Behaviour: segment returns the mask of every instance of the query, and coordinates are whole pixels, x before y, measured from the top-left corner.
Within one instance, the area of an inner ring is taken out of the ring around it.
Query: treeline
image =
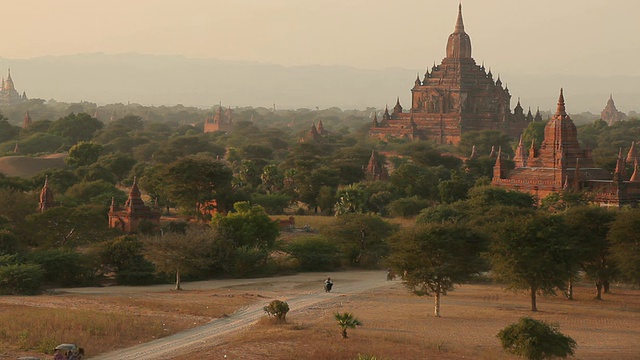
[[[131,114],[105,123],[84,112],[68,114],[55,120],[35,120],[26,130],[0,120],[1,150],[12,152],[17,141],[22,155],[68,151],[65,168],[48,170],[29,179],[0,177],[0,226],[6,238],[3,264],[77,264],[80,268],[71,282],[55,276],[42,278],[65,286],[94,283],[109,272],[107,264],[95,257],[90,262],[89,251],[123,235],[107,226],[107,214],[112,197],[121,206],[126,199],[126,190],[136,176],[149,204],[156,203],[167,212],[176,212],[210,222],[198,209],[215,198],[219,212],[237,213],[233,204],[244,202],[260,206],[268,214],[294,213],[331,215],[342,214],[335,221],[360,214],[373,223],[350,231],[348,245],[339,241],[340,236],[313,237],[289,244],[286,253],[295,256],[295,266],[281,268],[292,270],[334,267],[343,264],[378,267],[389,254],[390,243],[384,234],[396,232],[383,218],[388,217],[434,217],[440,221],[466,222],[476,230],[481,224],[478,218],[458,209],[461,204],[477,200],[475,193],[489,184],[495,159],[489,156],[492,147],[501,147],[504,154],[513,154],[513,143],[504,135],[495,131],[465,133],[458,147],[394,139],[382,141],[368,137],[369,112],[343,111],[333,108],[324,110],[273,111],[269,109],[235,109],[233,130],[229,133],[203,133],[202,123],[189,123],[187,118],[156,121]],[[637,119],[606,127],[599,121],[579,128],[580,139],[590,147],[605,166],[619,151],[612,148],[635,140]],[[56,207],[41,213],[37,212],[38,194],[46,178],[55,195]],[[387,182],[374,179],[364,170],[374,149],[378,167],[388,166],[390,174]],[[315,142],[305,137],[313,122],[322,121],[328,132]],[[526,138],[540,144],[544,123],[534,123],[527,129]],[[243,271],[232,262],[217,269],[228,275],[245,276],[258,270]],[[120,276],[118,281],[138,281],[155,277],[156,269],[148,266],[141,276]],[[572,199],[549,198],[545,206],[559,211]],[[246,261],[261,265],[260,272],[275,266],[268,256],[265,261]],[[319,262],[313,252],[324,248],[329,255]],[[465,160],[474,145],[479,158]],[[501,210],[497,205],[484,209],[484,215]],[[166,233],[177,233],[175,224],[162,229]],[[509,201],[524,201],[531,208],[530,200],[509,196]],[[150,235],[153,229],[142,227],[139,236]],[[127,246],[142,249],[141,244],[125,242]],[[277,247],[270,247],[259,254],[272,253]],[[202,113],[192,117],[205,121]],[[251,260],[253,255],[236,253]],[[432,213],[449,215],[439,219]],[[246,251],[255,251],[251,245]]]

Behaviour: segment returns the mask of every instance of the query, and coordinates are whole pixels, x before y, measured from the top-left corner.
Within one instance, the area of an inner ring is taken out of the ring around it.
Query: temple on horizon
[[[386,107],[381,120],[376,115],[369,131],[370,135],[382,138],[399,137],[415,140],[432,140],[440,144],[458,144],[461,136],[464,132],[484,130],[499,130],[516,139],[534,118],[525,114],[519,100],[512,114],[510,107],[511,96],[507,87],[503,85],[499,76],[494,80],[491,70],[485,69],[484,65],[477,65],[472,56],[471,39],[464,29],[461,4],[459,10],[454,32],[449,36],[446,49],[446,56],[439,65],[435,65],[425,73],[423,78],[418,75],[411,90],[412,94],[412,102],[410,110],[405,113],[398,98],[391,112]]]
[[[21,96],[15,88],[13,80],[11,76],[11,69],[8,70],[8,75],[6,79],[3,76],[0,91],[0,105],[12,105],[24,102],[28,100],[26,93],[27,92],[23,92]]]
[[[605,121],[608,125],[612,125],[616,122],[626,120],[626,114],[617,110],[611,93],[610,97],[605,107],[601,113],[601,120]]]

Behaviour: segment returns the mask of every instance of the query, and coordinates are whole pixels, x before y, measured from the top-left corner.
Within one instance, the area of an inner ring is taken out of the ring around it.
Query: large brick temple
[[[477,65],[472,56],[471,39],[464,29],[461,4],[459,10],[454,32],[449,36],[446,49],[446,56],[439,65],[435,65],[425,73],[422,79],[418,75],[411,90],[412,94],[412,104],[408,112],[404,111],[398,99],[391,113],[387,107],[381,119],[375,118],[370,129],[370,135],[382,138],[393,137],[401,137],[413,140],[426,139],[442,144],[459,144],[461,135],[466,132],[478,130],[500,130],[516,139],[533,119],[525,115],[519,101],[512,114],[510,107],[511,96],[507,87],[503,85],[499,77],[494,80],[491,70],[485,69],[484,65]]]
[[[548,122],[544,130],[544,139],[538,150],[533,143],[529,149],[524,149],[521,139],[514,157],[515,169],[507,170],[500,152],[497,158],[493,173],[492,185],[525,192],[536,195],[540,200],[552,193],[569,190],[585,192],[589,194],[594,202],[603,206],[618,207],[626,205],[635,206],[640,202],[640,174],[638,170],[638,154],[633,143],[625,159],[622,155],[622,148],[618,156],[616,169],[613,174],[607,170],[595,167],[590,150],[582,150],[578,142],[576,126],[566,112],[563,91],[561,90],[555,115]],[[629,176],[626,172],[626,163],[634,163],[634,173]]]

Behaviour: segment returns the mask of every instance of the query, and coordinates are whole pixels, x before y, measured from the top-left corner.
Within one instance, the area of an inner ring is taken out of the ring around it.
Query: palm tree
[[[352,313],[344,312],[346,313],[334,313],[334,317],[337,321],[341,329],[342,338],[348,338],[347,333],[347,328],[351,328],[355,329],[357,325],[358,327],[364,324],[356,318],[354,316]]]

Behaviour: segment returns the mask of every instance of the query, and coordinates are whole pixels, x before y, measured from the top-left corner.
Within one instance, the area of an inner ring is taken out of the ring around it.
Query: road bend
[[[177,355],[187,353],[199,348],[215,346],[222,343],[227,336],[242,331],[258,321],[264,314],[263,307],[274,299],[265,299],[264,301],[242,308],[231,315],[227,317],[216,319],[205,325],[186,330],[181,332],[132,347],[122,349],[89,358],[95,360],[151,360],[170,359]],[[342,282],[338,274],[334,277],[334,281],[337,285],[332,292],[326,293],[318,286],[320,290],[304,294],[289,295],[284,293],[276,298],[286,301],[289,305],[291,312],[297,312],[340,296],[351,295],[368,291],[377,288],[390,285],[394,282],[386,282],[385,272],[375,271],[366,273],[361,277]]]

